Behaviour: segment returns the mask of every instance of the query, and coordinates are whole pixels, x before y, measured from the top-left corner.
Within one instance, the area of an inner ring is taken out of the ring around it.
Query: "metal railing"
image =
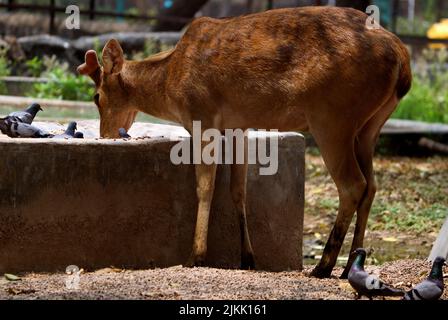
[[[191,21],[191,18],[156,15],[124,13],[107,10],[97,10],[95,3],[95,0],[89,0],[89,9],[80,10],[80,15],[87,15],[91,21],[98,17],[103,17],[120,18],[137,20],[152,21],[183,22],[187,23]],[[56,31],[56,22],[55,24],[56,13],[66,13],[66,7],[56,6],[55,0],[50,0],[49,5],[27,4],[19,3],[15,0],[7,0],[7,3],[0,3],[0,9],[5,8],[8,12],[12,12],[20,10],[27,10],[37,12],[47,12],[50,18],[49,25],[49,33],[53,35]]]

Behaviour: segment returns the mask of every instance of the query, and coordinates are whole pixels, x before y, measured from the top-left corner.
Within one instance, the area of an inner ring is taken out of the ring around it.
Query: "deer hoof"
[[[353,261],[349,260],[343,271],[343,272],[340,277],[340,279],[348,279],[348,277]]]
[[[255,268],[255,262],[253,254],[245,254],[247,255],[242,255],[241,260],[241,269],[246,270],[254,270]]]
[[[185,264],[184,263],[184,267],[190,267],[188,268],[196,267],[200,267],[204,266],[204,257],[191,254],[189,258]]]
[[[316,266],[312,272],[311,272],[310,276],[313,277],[319,278],[321,279],[326,278],[330,278],[332,270],[333,269],[325,269],[318,266],[317,267]]]
[[[343,272],[339,278],[342,279],[348,279],[349,269],[347,268],[345,268]]]

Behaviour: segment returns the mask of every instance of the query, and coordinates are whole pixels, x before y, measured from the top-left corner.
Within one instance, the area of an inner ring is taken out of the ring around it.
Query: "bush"
[[[60,68],[56,68],[44,75],[48,78],[48,83],[38,83],[34,85],[33,91],[30,95],[34,97],[41,98],[84,101],[91,101],[94,94],[94,89],[88,77],[75,75]]]
[[[26,61],[25,64],[30,73],[33,77],[40,77],[44,67],[43,62],[39,57],[35,56],[35,57],[31,59]]]
[[[421,59],[414,64],[413,69],[413,84],[410,91],[401,102],[399,107],[392,116],[394,118],[415,120],[429,122],[433,122],[448,123],[448,52],[445,48],[441,50],[425,50]]]
[[[68,65],[59,63],[54,56],[50,58],[44,57],[42,64],[46,70],[40,75],[48,79],[48,82],[44,83],[37,83],[33,86],[33,90],[28,95],[39,98],[85,101],[91,101],[94,94],[94,89],[90,80],[88,77],[73,74],[68,69]]]
[[[143,51],[135,52],[132,53],[127,56],[132,60],[142,60],[149,57],[150,56],[173,48],[173,46],[162,43],[160,41],[156,40],[148,39],[147,41],[146,39],[144,46]]]
[[[10,75],[10,68],[6,54],[6,50],[0,50],[0,77],[2,77]],[[5,94],[6,92],[6,87],[3,81],[0,80],[0,94]]]

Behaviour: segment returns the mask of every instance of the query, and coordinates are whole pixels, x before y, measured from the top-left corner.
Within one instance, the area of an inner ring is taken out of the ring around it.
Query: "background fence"
[[[392,32],[398,33],[401,38],[406,42],[418,45],[424,45],[430,43],[439,43],[448,44],[448,40],[432,40],[422,35],[400,35],[398,28],[400,12],[403,16],[403,7],[412,5],[414,12],[417,0],[383,0],[369,1],[307,0],[292,0],[288,1],[284,0],[227,0],[225,1],[220,1],[219,5],[226,7],[227,5],[227,10],[217,10],[215,5],[214,10],[220,12],[220,14],[232,13],[229,8],[232,2],[236,2],[248,13],[254,10],[270,9],[286,5],[294,5],[298,6],[309,5],[327,5],[329,4],[359,6],[359,9],[370,3],[378,4],[387,3],[380,8],[386,17],[382,23],[387,25]],[[80,5],[80,14],[93,21],[99,18],[112,18],[126,20],[132,20],[151,23],[160,25],[162,23],[169,28],[170,24],[184,25],[189,23],[192,19],[194,13],[189,12],[189,16],[174,15],[166,10],[158,10],[158,13],[150,14],[143,12],[136,12],[136,10],[125,10],[125,7],[138,2],[137,0],[131,1],[118,0],[116,1],[94,0],[88,0],[84,1],[79,1]],[[57,33],[56,20],[56,14],[66,14],[65,0],[30,1],[22,0],[0,0],[0,9],[4,8],[8,12],[28,11],[37,12],[49,16],[48,32],[51,34]],[[434,20],[440,19],[443,15],[443,10],[447,5],[444,1],[432,0],[434,9]],[[159,5],[159,8],[165,9],[167,3],[173,4],[176,1],[158,0],[148,0],[143,2],[146,7]],[[185,1],[185,6],[194,6],[193,2],[198,9],[208,2],[210,4],[215,1],[199,0],[194,1]],[[111,2],[115,5],[115,9],[104,5]],[[263,6],[259,5],[263,2]]]

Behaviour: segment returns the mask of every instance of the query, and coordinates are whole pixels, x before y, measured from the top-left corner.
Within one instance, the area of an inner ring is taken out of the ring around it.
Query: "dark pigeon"
[[[75,137],[75,132],[77,128],[77,123],[75,122],[70,122],[66,130],[63,134],[56,135],[52,138],[59,139],[70,139]]]
[[[360,297],[365,296],[371,299],[376,296],[403,296],[405,292],[401,290],[389,287],[382,282],[377,276],[368,274],[364,269],[364,265],[366,257],[366,252],[363,248],[358,248],[355,252],[357,256],[354,261],[349,272],[348,279],[349,283],[356,291],[358,295],[357,299],[362,298]]]
[[[74,138],[83,139],[84,139],[84,135],[83,132],[79,132],[79,131],[75,133]]]
[[[0,121],[0,130],[5,134],[12,138],[18,138],[16,137],[27,138],[48,138],[53,136],[45,131],[35,126],[26,123],[20,122],[11,121],[5,120],[7,121]]]
[[[35,103],[32,103],[28,108],[23,111],[14,112],[10,113],[7,117],[0,119],[2,120],[12,122],[19,122],[27,124],[31,124],[33,121],[36,115],[39,111],[43,111],[43,110],[39,104]]]
[[[438,300],[442,296],[444,289],[443,270],[443,266],[445,263],[445,259],[441,257],[437,257],[434,261],[431,271],[428,277],[424,280],[418,284],[411,290],[404,295],[403,300]]]
[[[126,139],[131,139],[131,137],[124,128],[119,128],[119,134],[121,138]]]

